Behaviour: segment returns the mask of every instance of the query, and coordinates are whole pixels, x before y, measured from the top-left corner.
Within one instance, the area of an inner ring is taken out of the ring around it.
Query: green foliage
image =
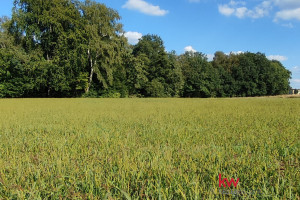
[[[133,54],[139,64],[136,66],[134,71],[137,73],[137,77],[135,85],[135,89],[137,89],[143,85],[144,89],[139,91],[142,95],[152,97],[180,96],[183,84],[183,78],[180,67],[177,62],[175,52],[167,53],[162,40],[159,36],[155,35],[145,35],[139,40],[138,44],[134,46],[133,50]]]
[[[167,90],[167,94],[169,94],[171,96],[178,97],[182,96],[183,89],[184,85],[184,79],[181,67],[178,61],[178,59],[175,51],[171,51],[173,52],[168,53],[168,61],[169,59],[170,70],[168,75],[166,78]]]
[[[164,90],[164,86],[163,85],[159,79],[154,79],[147,85],[146,92],[147,90],[147,95],[151,97],[165,97],[166,95]]]
[[[92,89],[87,93],[83,93],[81,97],[86,98],[98,98],[99,96],[98,92]]]
[[[0,32],[0,47],[1,45],[0,52],[0,97],[18,97],[25,96],[27,91],[33,88],[32,80],[30,74],[31,73],[29,56],[26,54],[20,46],[15,46],[11,37],[5,33]]]
[[[85,73],[81,72],[77,80],[76,89],[77,90],[85,91],[88,86],[88,74],[86,71]]]
[[[220,73],[223,90],[225,96],[239,96],[243,97],[248,96],[257,96],[272,95],[287,94],[289,86],[289,80],[292,73],[284,68],[282,64],[278,61],[272,61],[268,60],[264,54],[258,53],[254,54],[249,52],[238,54],[231,54],[228,56],[221,52],[217,52],[212,63],[215,69],[216,67]]]
[[[141,94],[145,94],[145,89],[148,82],[149,81],[147,76],[148,72],[146,71],[146,67],[145,63],[149,62],[149,59],[145,57],[137,56],[139,57],[134,57],[133,55],[129,54],[126,59],[125,63],[126,65],[127,79],[127,83],[130,95]]]
[[[168,53],[165,49],[163,40],[157,35],[144,35],[135,46],[129,45],[124,35],[118,12],[100,3],[88,0],[83,1],[71,0],[15,0],[11,19],[5,17],[0,19],[0,97],[77,97],[86,96],[119,97],[137,96],[142,97],[210,97],[259,96],[284,94],[288,92],[291,74],[279,61],[269,61],[264,54],[258,53],[225,54],[221,51],[216,52],[212,62],[208,62],[204,54],[196,52],[187,52],[179,56],[173,51]]]
[[[206,56],[204,54],[196,52],[197,53],[191,52],[187,52],[179,58],[182,67],[182,71],[185,79],[183,95],[187,97],[215,97],[216,95],[215,91],[216,91],[215,85],[216,81],[220,78],[218,77],[218,73],[207,60]]]
[[[85,1],[81,6],[80,10],[83,14],[84,34],[85,41],[84,42],[87,54],[86,64],[87,68],[90,72],[89,86],[85,92],[89,92],[89,88],[92,84],[93,80],[93,74],[95,73],[99,82],[105,90],[113,86],[114,77],[114,73],[117,69],[117,65],[121,65],[122,59],[122,49],[124,45],[125,41],[124,36],[120,35],[122,31],[122,25],[117,22],[120,18],[119,14],[115,11],[113,9],[107,8],[104,4],[100,4],[92,1]]]
[[[121,94],[118,92],[110,91],[108,91],[101,95],[102,98],[121,98]]]

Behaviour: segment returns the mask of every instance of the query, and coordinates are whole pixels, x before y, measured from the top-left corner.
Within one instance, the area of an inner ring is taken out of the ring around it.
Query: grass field
[[[266,98],[237,98],[235,99],[4,99],[0,100],[0,199],[202,199],[245,199],[249,198],[266,199],[300,199],[300,99]],[[240,178],[237,187],[219,189],[219,174],[227,180]]]

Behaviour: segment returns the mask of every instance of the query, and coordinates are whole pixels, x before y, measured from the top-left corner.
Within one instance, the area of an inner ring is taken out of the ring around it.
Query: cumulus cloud
[[[239,7],[241,8],[236,8],[235,13],[235,14],[238,18],[242,18],[245,17],[245,14],[246,16],[249,11],[246,7]]]
[[[134,45],[138,43],[140,38],[142,37],[142,33],[137,32],[133,32],[129,31],[130,32],[126,32],[124,35],[128,40],[129,43]]]
[[[219,12],[224,15],[226,16],[230,16],[233,15],[239,18],[243,18],[247,17],[257,19],[255,18],[260,18],[268,15],[270,10],[272,9],[272,6],[271,1],[264,1],[252,9],[250,9],[245,6],[246,4],[246,2],[242,1],[235,1],[231,0],[228,4],[224,4],[218,5]]]
[[[285,56],[279,55],[270,55],[266,57],[270,60],[276,60],[281,62],[289,59]]]
[[[132,10],[136,10],[142,13],[149,15],[158,16],[162,16],[166,15],[169,11],[161,9],[159,6],[155,6],[143,0],[129,0],[123,5],[123,9],[124,8]]]
[[[195,52],[193,53],[197,52],[192,46],[188,46],[184,48],[184,51],[187,52]]]
[[[246,1],[236,1],[232,0],[227,3],[218,5],[218,9],[220,14],[227,16],[235,16],[238,18],[250,18],[255,19],[264,17],[269,16],[272,10],[278,10],[272,13],[274,20],[274,22],[278,22],[280,20],[300,20],[300,0],[265,0],[253,7],[252,8],[248,7]],[[291,28],[294,27],[290,24],[283,24],[287,27]],[[277,9],[272,9],[275,7]]]
[[[298,0],[274,0],[275,5],[276,5],[282,9],[288,9],[299,8],[300,6],[300,1]]]
[[[294,20],[292,19],[299,20],[300,22],[300,1],[298,0],[273,0],[274,5],[278,7],[279,9],[280,10],[276,12],[274,20],[276,22],[280,20]],[[290,28],[292,27],[290,26],[286,26]]]
[[[219,5],[218,8],[220,13],[226,16],[228,16],[232,15],[235,11],[235,9],[230,7],[228,6],[230,5],[225,5],[227,4],[223,5]]]
[[[292,9],[282,10],[277,12],[275,17],[275,21],[278,21],[279,19],[284,20],[290,20],[295,19],[300,21],[300,7],[298,8]]]

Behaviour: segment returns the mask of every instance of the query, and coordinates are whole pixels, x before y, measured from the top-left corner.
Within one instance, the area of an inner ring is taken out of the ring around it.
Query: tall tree
[[[181,55],[179,60],[182,68],[183,75],[185,80],[184,87],[184,91],[183,93],[184,97],[213,97],[217,96],[216,89],[218,81],[218,74],[215,68],[208,62],[206,57],[204,54],[197,52],[185,52],[185,54]]]
[[[146,87],[148,84],[148,75],[146,63],[149,63],[149,59],[147,57],[143,56],[139,56],[135,57],[130,53],[128,53],[124,64],[126,65],[127,77],[127,83],[130,96],[131,95],[135,95],[140,96],[145,94],[146,92]]]
[[[171,96],[178,97],[182,96],[184,85],[184,79],[181,66],[180,65],[178,60],[178,56],[177,56],[175,51],[170,51],[172,52],[168,53],[168,57],[170,68],[169,74],[166,78],[166,84],[168,84],[168,86],[165,86],[168,88],[167,93],[171,95]]]
[[[69,53],[72,52],[73,48],[77,46],[73,43],[73,47],[63,45],[67,44],[71,44],[75,36],[76,28],[80,28],[79,25],[80,13],[76,6],[76,2],[69,0],[19,0],[15,0],[10,30],[10,33],[15,37],[15,41],[23,46],[27,53],[37,52],[41,52],[42,56],[47,62],[43,66],[39,65],[46,75],[45,85],[41,85],[40,90],[41,93],[45,93],[49,96],[51,96],[51,92],[60,93],[70,90],[70,78],[75,78],[69,75],[71,70],[67,67],[69,64],[60,62],[66,57],[69,57]],[[62,47],[66,48],[69,47],[66,51],[62,52]],[[70,59],[64,59],[68,61]]]
[[[33,82],[30,76],[31,72],[29,63],[30,61],[29,57],[20,45],[15,45],[14,42],[13,37],[8,34],[7,30],[7,26],[9,22],[9,18],[1,18],[0,21],[0,81],[0,97],[20,97],[26,95],[26,92],[34,87]]]
[[[113,85],[113,75],[115,70],[117,69],[116,66],[121,65],[122,59],[122,49],[126,41],[122,33],[122,25],[118,22],[120,18],[119,14],[115,10],[108,8],[103,4],[96,3],[96,2],[88,0],[81,4],[81,10],[83,18],[85,39],[84,44],[85,44],[87,60],[88,61],[89,77],[88,86],[86,89],[86,93],[88,93],[90,89],[93,82],[93,78],[95,73],[98,80],[104,89],[108,89],[109,87]]]
[[[291,74],[280,62],[268,60],[264,54],[247,52],[239,54],[216,52],[212,62],[208,62],[206,56],[201,53],[187,52],[179,56],[174,52],[167,53],[162,39],[156,35],[144,35],[135,46],[130,46],[125,38],[119,15],[116,11],[107,7],[103,4],[88,0],[83,1],[75,0],[14,0],[12,19],[0,18],[0,97],[50,97],[85,96],[124,97],[131,95],[150,97],[217,97],[274,95],[286,93],[289,87],[289,79]]]
[[[290,82],[289,81],[291,78],[291,72],[284,67],[279,61],[274,60],[270,62],[270,68],[269,72],[266,77],[266,81],[268,93],[270,95],[276,95],[287,94],[289,90],[290,86]]]
[[[181,71],[177,63],[174,53],[168,54],[165,49],[164,44],[162,40],[159,36],[155,35],[145,35],[139,40],[138,44],[134,46],[133,54],[137,59],[142,61],[144,67],[142,68],[147,72],[143,74],[146,74],[148,82],[144,91],[145,92],[141,95],[155,97],[178,96],[182,87],[182,76]]]

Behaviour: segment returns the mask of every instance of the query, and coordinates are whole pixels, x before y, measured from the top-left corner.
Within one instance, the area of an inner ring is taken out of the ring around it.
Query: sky
[[[160,36],[164,42],[167,51],[175,50],[179,54],[189,51],[196,51],[205,53],[210,60],[213,58],[213,54],[217,51],[222,51],[226,53],[232,52],[237,53],[249,51],[254,53],[259,52],[264,53],[270,59],[280,60],[286,68],[292,72],[291,87],[300,89],[300,0],[194,0],[95,0],[100,3],[103,3],[119,12],[122,18],[120,21],[124,27],[125,35],[131,44],[135,44],[142,35],[151,34],[155,34]],[[0,12],[0,16],[10,16],[13,5],[13,0],[5,0],[1,2]]]

